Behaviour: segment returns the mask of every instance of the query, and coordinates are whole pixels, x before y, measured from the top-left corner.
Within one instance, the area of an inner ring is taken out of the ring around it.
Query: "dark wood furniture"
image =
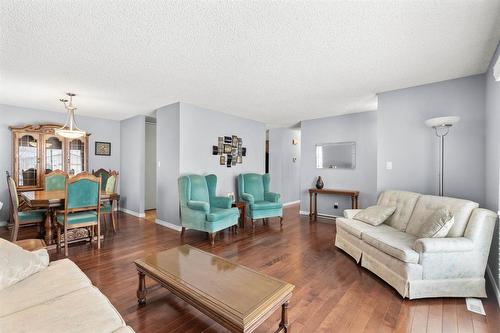
[[[55,129],[62,127],[62,125],[54,124],[41,124],[39,125],[29,125],[18,127],[13,126],[9,127],[12,133],[12,171],[13,177],[18,187],[19,191],[42,189],[43,175],[51,171],[58,170],[64,171],[72,175],[77,174],[83,171],[87,171],[88,165],[88,134],[84,137],[73,139],[68,139],[55,134]]]
[[[282,316],[277,332],[288,332],[288,306],[294,286],[290,284],[188,245],[182,245],[135,261],[139,276],[139,284],[137,295],[139,304],[145,305],[147,290],[145,282],[145,275],[155,280],[162,286],[232,332],[251,332],[255,330],[276,310],[281,308]]]
[[[246,206],[245,202],[237,201],[232,204],[232,207],[235,207],[239,209],[240,213],[239,226],[240,228],[244,228],[246,221]]]
[[[66,194],[65,191],[48,191],[42,190],[40,191],[32,191],[22,192],[21,196],[30,207],[35,208],[46,208],[53,212],[55,209],[64,207]],[[54,214],[49,213],[45,223],[45,241],[48,246],[55,244],[52,229],[52,215]],[[116,193],[110,193],[101,191],[100,198],[102,202],[113,200],[119,200],[120,195]]]
[[[309,191],[310,205],[310,209],[309,216],[310,220],[317,220],[317,214],[318,216],[317,207],[317,198],[318,194],[323,194],[336,195],[347,196],[351,197],[351,204],[353,209],[358,209],[358,203],[359,191],[348,190],[342,189],[322,189],[310,188]]]

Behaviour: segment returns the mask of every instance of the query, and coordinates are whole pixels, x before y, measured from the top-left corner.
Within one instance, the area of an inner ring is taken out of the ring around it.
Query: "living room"
[[[0,93],[0,169],[8,174],[0,189],[0,332],[355,332],[366,331],[449,332],[464,331],[497,332],[500,325],[500,253],[498,219],[500,194],[500,1],[401,2],[397,1],[352,2],[348,1],[168,2],[58,1],[2,1],[0,70],[3,78]]]

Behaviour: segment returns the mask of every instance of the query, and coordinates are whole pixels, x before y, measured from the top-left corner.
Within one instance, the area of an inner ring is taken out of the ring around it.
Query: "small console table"
[[[317,220],[317,214],[318,216],[317,207],[317,197],[318,193],[323,194],[340,195],[347,196],[351,197],[352,209],[358,209],[358,203],[359,191],[346,190],[338,189],[321,189],[311,188],[309,189],[310,205],[310,211],[309,216],[310,220]]]

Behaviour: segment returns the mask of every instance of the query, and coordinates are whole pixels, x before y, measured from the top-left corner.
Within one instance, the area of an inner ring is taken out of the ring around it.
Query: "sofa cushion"
[[[354,236],[360,239],[362,238],[362,233],[367,231],[380,229],[381,230],[396,230],[391,227],[387,225],[383,224],[378,226],[374,226],[364,222],[358,220],[342,218],[337,216],[336,220],[336,224],[337,228],[341,229]]]
[[[58,297],[52,299],[38,305],[30,307],[7,316],[0,318],[0,332],[45,332],[49,333],[58,332],[63,332],[67,333],[74,332],[112,332],[126,325],[120,315],[105,296],[96,287],[86,287],[71,293]]]
[[[446,237],[449,231],[454,223],[454,217],[446,208],[442,208],[435,211],[429,218],[429,219],[422,224],[417,234],[417,237],[422,238],[439,238]]]
[[[82,288],[91,286],[91,282],[87,277],[79,268],[77,265],[68,259],[64,259],[52,262],[47,268],[1,291],[0,292],[0,317],[8,315],[35,305],[43,303],[49,300],[72,292]]]
[[[6,240],[0,238],[0,291],[11,286],[46,268],[49,262],[49,257],[47,251],[43,249],[31,252],[32,251],[27,251],[15,244]]]
[[[385,191],[380,194],[377,205],[384,206],[392,206],[397,207],[395,211],[384,223],[395,228],[400,231],[405,231],[409,222],[411,216],[415,206],[418,199],[421,195],[417,193],[402,191]]]
[[[277,202],[265,201],[261,200],[263,201],[255,201],[254,204],[251,205],[251,209],[256,210],[276,209],[282,208],[282,204],[281,202]]]
[[[407,227],[406,232],[413,235],[417,235],[421,227],[437,209],[444,208],[449,210],[454,217],[454,222],[447,236],[448,237],[459,237],[463,236],[470,216],[473,210],[478,207],[477,203],[467,200],[445,197],[425,195],[420,197],[416,205]]]
[[[371,206],[363,210],[355,215],[354,219],[376,226],[381,224],[389,218],[395,211],[396,207],[379,206],[377,205],[375,206]]]
[[[212,207],[210,212],[207,216],[207,221],[212,222],[220,220],[226,217],[235,215],[239,215],[239,212],[237,208],[233,208],[225,209]]]
[[[390,230],[386,229],[376,229],[368,231],[362,233],[362,240],[368,244],[389,255],[404,262],[417,264],[419,260],[419,255],[412,247],[417,238],[414,236],[394,229]]]

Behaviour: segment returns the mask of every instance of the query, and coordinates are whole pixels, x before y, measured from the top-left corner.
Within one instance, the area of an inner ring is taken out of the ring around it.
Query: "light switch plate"
[[[393,165],[392,161],[387,161],[386,164],[386,170],[391,170],[393,169]]]

